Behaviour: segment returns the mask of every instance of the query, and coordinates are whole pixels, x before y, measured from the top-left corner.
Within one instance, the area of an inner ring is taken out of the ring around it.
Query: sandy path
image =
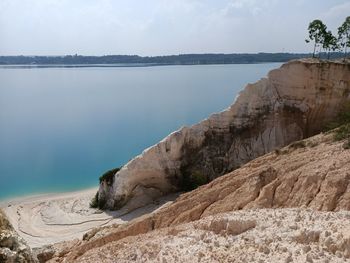
[[[121,210],[113,212],[102,212],[98,210],[89,208],[89,203],[96,192],[98,188],[93,188],[76,192],[42,195],[20,198],[10,201],[2,202],[0,205],[16,230],[28,243],[32,248],[77,238],[82,238],[83,234],[95,227],[117,223],[121,224],[146,213],[150,213],[165,204],[174,199],[175,195],[162,198],[157,204],[152,204],[142,208],[137,209],[131,212],[125,210]]]

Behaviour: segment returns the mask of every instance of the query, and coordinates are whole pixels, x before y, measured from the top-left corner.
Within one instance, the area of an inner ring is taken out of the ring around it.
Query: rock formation
[[[325,62],[310,59],[292,61],[285,64],[278,69],[270,71],[268,76],[253,84],[248,84],[235,101],[233,105],[223,112],[211,116],[207,119],[191,127],[185,127],[173,133],[154,146],[148,149],[127,164],[109,180],[101,182],[98,194],[100,205],[107,209],[117,209],[127,203],[130,208],[140,207],[150,202],[155,198],[169,192],[193,188],[197,185],[210,181],[237,168],[255,158],[297,140],[303,139],[319,132],[323,125],[332,119],[346,102],[350,100],[350,64],[339,62]],[[271,170],[266,170],[266,180],[274,180],[275,172]]]
[[[32,255],[31,249],[27,245],[23,239],[19,237],[12,227],[8,220],[0,209],[0,262],[5,263],[31,263],[37,262]]]
[[[232,256],[236,257],[238,262],[272,262],[305,262],[308,256],[310,262],[345,262],[350,261],[350,241],[349,230],[350,208],[350,150],[343,148],[344,141],[334,141],[334,134],[328,133],[311,137],[302,141],[294,142],[288,146],[260,157],[227,174],[193,191],[183,194],[174,201],[150,214],[142,216],[127,223],[94,229],[72,247],[70,242],[54,254],[52,262],[95,262],[102,254],[104,262],[127,262],[144,258],[160,262],[162,256],[169,262],[193,262],[204,256],[203,262],[229,262]],[[205,257],[213,253],[217,261]],[[251,261],[248,255],[256,258]],[[227,215],[234,218],[226,220]],[[152,247],[151,243],[160,245]],[[319,211],[332,211],[327,213]]]
[[[113,242],[108,243],[101,247],[93,248],[80,257],[75,259],[74,262],[102,262],[106,263],[121,262],[215,262],[238,262],[242,263],[267,262],[281,263],[292,262],[333,262],[342,263],[350,261],[350,211],[344,211],[335,213],[296,209],[261,209],[255,210],[230,212],[204,218],[198,221],[153,231],[142,235],[132,236]]]

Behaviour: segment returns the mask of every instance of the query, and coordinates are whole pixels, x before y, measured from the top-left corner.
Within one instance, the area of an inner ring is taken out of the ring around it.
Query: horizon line
[[[59,57],[72,56],[93,57],[115,56],[128,56],[149,57],[162,57],[173,56],[194,55],[246,55],[267,54],[312,54],[312,52],[252,52],[230,53],[213,53],[210,52],[206,53],[180,53],[176,54],[158,55],[149,55],[127,54],[112,54],[94,55],[78,54],[78,53],[59,55],[25,55],[21,54],[13,55],[4,55],[0,54],[0,57],[17,57],[21,56],[26,57]],[[330,52],[333,53],[343,53],[341,52]],[[326,52],[322,52],[320,53],[324,53]]]

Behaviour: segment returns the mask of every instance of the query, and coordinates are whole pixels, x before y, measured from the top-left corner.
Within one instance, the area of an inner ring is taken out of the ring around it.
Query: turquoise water
[[[238,93],[248,82],[254,82],[267,74],[269,70],[280,66],[279,62],[267,64],[179,66],[88,68],[0,68],[0,199],[27,194],[57,191],[69,191],[98,185],[98,177],[106,170],[122,165],[146,148],[156,143],[168,134],[184,125],[191,125],[205,118],[212,113],[221,111],[231,104]]]

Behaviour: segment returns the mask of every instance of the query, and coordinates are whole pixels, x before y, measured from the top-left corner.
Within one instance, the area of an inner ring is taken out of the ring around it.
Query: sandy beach
[[[1,202],[0,206],[6,214],[15,229],[27,242],[30,247],[34,248],[82,237],[88,231],[95,227],[117,223],[122,224],[142,215],[156,210],[161,206],[169,204],[175,197],[175,195],[165,197],[161,199],[153,204],[129,212],[127,208],[116,211],[108,211],[104,212],[97,209],[90,208],[89,204],[96,192],[97,188],[88,189],[74,192],[46,194],[18,198]]]

